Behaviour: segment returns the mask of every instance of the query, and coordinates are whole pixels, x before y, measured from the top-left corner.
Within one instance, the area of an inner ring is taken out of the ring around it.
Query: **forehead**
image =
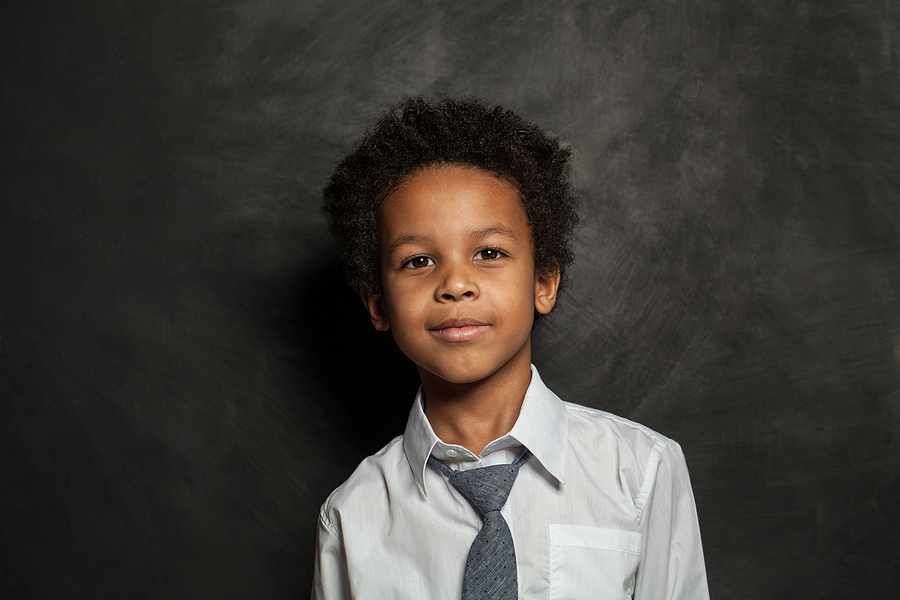
[[[528,227],[527,216],[517,188],[512,182],[473,166],[452,164],[426,167],[407,177],[380,205],[378,217],[379,231],[383,240],[406,234],[419,234],[433,236],[446,236],[461,235],[473,229],[501,225],[521,233],[526,232]]]

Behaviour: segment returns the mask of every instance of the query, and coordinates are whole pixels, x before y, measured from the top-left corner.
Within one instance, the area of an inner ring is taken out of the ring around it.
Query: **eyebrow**
[[[479,241],[491,235],[500,235],[505,236],[513,240],[517,240],[513,230],[499,224],[493,226],[468,232],[469,237],[474,241]],[[389,245],[388,250],[389,254],[393,252],[399,247],[406,244],[427,243],[432,241],[431,236],[411,234],[405,234],[399,236]]]

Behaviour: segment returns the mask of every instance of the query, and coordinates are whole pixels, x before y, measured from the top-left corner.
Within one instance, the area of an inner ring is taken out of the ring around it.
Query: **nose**
[[[479,294],[479,289],[474,275],[471,269],[468,269],[463,266],[454,263],[447,266],[445,274],[436,290],[436,300],[440,302],[458,301],[463,299],[467,299],[471,300],[477,298]]]

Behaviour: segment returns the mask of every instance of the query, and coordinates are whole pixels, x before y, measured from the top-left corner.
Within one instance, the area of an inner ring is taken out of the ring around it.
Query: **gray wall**
[[[360,460],[401,432],[417,381],[389,340],[370,330],[358,300],[341,287],[334,249],[318,210],[320,191],[336,162],[373,118],[403,94],[474,94],[515,109],[573,146],[575,182],[584,200],[572,285],[537,337],[535,363],[560,397],[634,418],[680,441],[686,452],[699,510],[714,599],[867,597],[896,584],[900,440],[900,38],[897,2],[727,2],[674,0],[567,2],[270,2],[102,2],[90,7],[28,3],[4,23],[4,188],[0,240],[0,384],[4,486],[2,497],[6,590],[33,597],[298,598],[308,594],[317,509]]]

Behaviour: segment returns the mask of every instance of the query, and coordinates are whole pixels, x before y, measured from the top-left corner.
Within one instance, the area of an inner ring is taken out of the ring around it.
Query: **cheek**
[[[428,315],[429,304],[432,300],[431,295],[407,281],[400,285],[393,285],[390,289],[389,296],[390,300],[389,317],[393,325],[398,329],[404,330],[413,327],[421,327]]]
[[[510,273],[509,283],[509,287],[516,290],[517,294],[520,298],[526,299],[530,302],[533,302],[535,281],[532,270],[523,270]]]
[[[534,283],[531,277],[520,275],[505,278],[490,287],[491,302],[498,311],[500,317],[513,318],[518,318],[531,315],[534,308]]]

